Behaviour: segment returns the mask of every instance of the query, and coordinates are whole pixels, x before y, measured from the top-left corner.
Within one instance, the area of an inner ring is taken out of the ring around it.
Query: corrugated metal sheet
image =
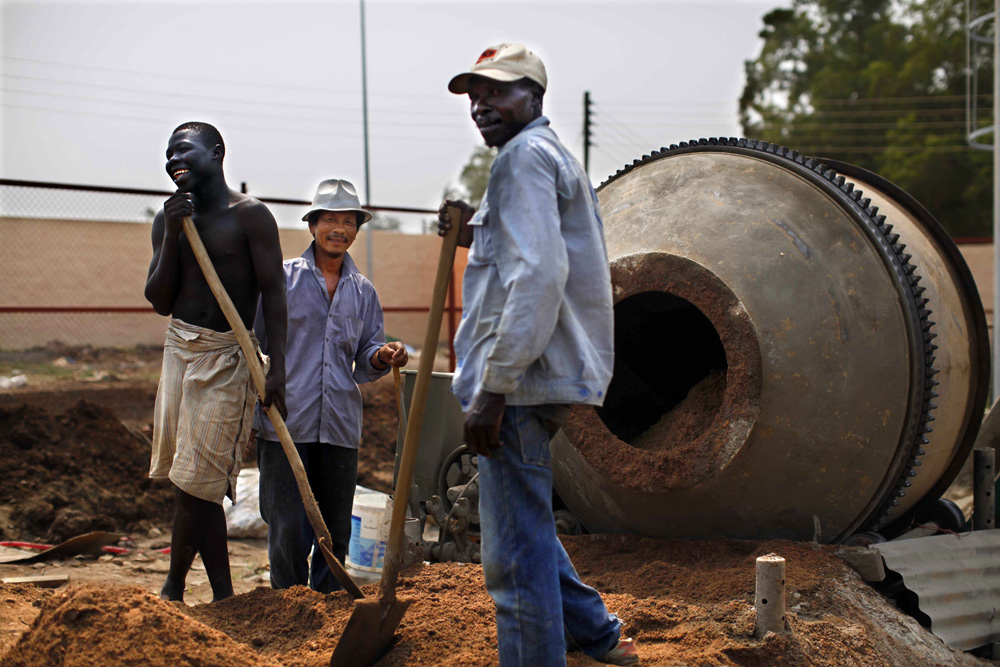
[[[887,569],[900,575],[905,588],[915,594],[920,611],[929,618],[931,631],[949,646],[964,650],[971,650],[1000,640],[1000,530],[982,530],[963,536],[943,535],[871,545],[882,554]]]

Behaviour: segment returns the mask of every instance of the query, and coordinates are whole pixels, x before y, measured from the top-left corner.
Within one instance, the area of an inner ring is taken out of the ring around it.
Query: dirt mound
[[[913,667],[987,664],[948,648],[911,619],[892,608],[833,554],[831,547],[781,541],[760,542],[660,540],[630,536],[583,536],[563,540],[584,581],[601,591],[610,610],[622,618],[623,632],[637,640],[644,665],[696,665],[766,667]],[[0,667],[35,665],[184,665],[325,667],[354,607],[346,594],[323,595],[300,587],[282,591],[260,588],[219,603],[187,608],[166,603],[135,588],[85,586],[51,594],[35,621]],[[398,595],[414,599],[399,628],[395,645],[377,666],[434,665],[445,667],[490,666],[498,663],[493,606],[484,588],[481,565],[442,563],[414,568],[401,573]],[[790,633],[757,639],[753,635],[754,558],[772,551],[787,558],[788,614]],[[568,654],[568,667],[593,667],[598,664],[580,652]],[[362,587],[368,596],[376,594],[376,584]],[[9,589],[0,585],[0,600]]]
[[[2,667],[36,667],[42,665],[73,667],[91,667],[95,665],[143,665],[147,667],[172,667],[182,665],[211,665],[215,667],[234,667],[276,665],[221,633],[186,616],[179,608],[137,588],[86,585],[53,594],[42,606],[41,612],[19,643],[1,662]]]
[[[0,407],[0,470],[5,471],[0,481],[0,504],[11,506],[10,524],[0,527],[4,539],[42,539],[54,543],[88,531],[105,530],[114,532],[144,530],[154,525],[165,526],[172,516],[173,501],[170,486],[162,482],[152,483],[148,478],[149,446],[122,425],[112,411],[83,400],[59,415],[26,403],[8,410]]]
[[[6,393],[0,393],[0,408],[13,409],[23,405],[29,405],[55,413],[69,410],[82,400],[105,407],[113,412],[118,419],[128,426],[142,430],[147,436],[151,435],[152,420],[157,384],[154,380],[115,380],[96,382],[75,382],[55,383],[39,388],[33,385]]]
[[[843,562],[831,553],[839,547],[781,540],[766,541],[720,540],[704,541],[664,540],[628,535],[588,535],[563,542],[581,577],[590,578],[595,587],[603,592],[628,594],[638,598],[650,598],[663,594],[694,603],[715,603],[738,599],[752,604],[754,596],[756,558],[774,551],[786,559],[786,578],[797,594],[820,592],[825,582],[846,571]]]
[[[0,538],[58,541],[89,531],[144,532],[153,526],[164,527],[171,521],[173,506],[172,490],[168,483],[148,480],[149,445],[122,425],[115,411],[105,405],[115,397],[97,391],[104,406],[81,398],[68,407],[65,400],[70,393],[88,397],[88,388],[74,391],[50,391],[24,396],[7,395],[0,403],[0,494],[0,505],[9,506],[9,521],[0,521]],[[362,442],[359,454],[358,483],[372,489],[391,493],[397,429],[397,411],[392,377],[362,386],[364,406]],[[148,414],[132,416],[134,422],[151,424],[155,384],[144,392],[132,391],[148,403]],[[53,403],[45,398],[60,398],[62,403]]]
[[[12,649],[33,619],[37,616],[37,608],[41,606],[42,602],[50,593],[33,585],[23,584],[10,584],[0,587],[0,658]]]

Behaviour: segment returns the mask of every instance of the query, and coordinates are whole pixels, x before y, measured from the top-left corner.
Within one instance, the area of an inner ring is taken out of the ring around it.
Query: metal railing
[[[136,285],[145,281],[151,247],[147,227],[171,191],[0,179],[0,320],[0,349],[25,349],[53,341],[125,348],[140,344],[161,344],[165,321],[144,300]],[[281,228],[303,228],[301,209],[312,202],[297,199],[257,197],[270,208]],[[451,344],[460,307],[456,306],[453,279],[446,308],[451,369],[456,364]],[[434,215],[436,211],[412,207],[366,206],[374,212]],[[429,313],[429,306],[389,306],[383,308],[386,313]]]

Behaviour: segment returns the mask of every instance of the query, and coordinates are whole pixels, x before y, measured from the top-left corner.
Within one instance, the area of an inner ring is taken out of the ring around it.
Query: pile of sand
[[[660,540],[630,536],[583,536],[563,540],[584,581],[600,589],[610,609],[622,617],[625,633],[636,638],[645,665],[723,665],[797,667],[915,667],[984,664],[960,652],[953,651],[884,601],[826,547],[782,541],[757,542]],[[208,665],[223,667],[325,667],[354,606],[346,594],[322,595],[300,587],[282,592],[261,588],[219,603],[188,608],[162,601],[135,588],[88,585],[50,593],[34,621],[7,656],[0,655],[0,667],[81,665],[165,667]],[[400,624],[397,643],[378,664],[382,667],[437,665],[445,667],[494,666],[497,660],[492,604],[484,589],[480,565],[447,563],[421,566],[402,573],[398,594],[415,600]],[[787,558],[788,614],[790,633],[757,639],[753,636],[754,559],[772,551]],[[580,652],[568,655],[569,667],[591,666],[597,664]],[[365,595],[376,595],[376,585],[364,586]],[[9,589],[0,586],[0,601]]]

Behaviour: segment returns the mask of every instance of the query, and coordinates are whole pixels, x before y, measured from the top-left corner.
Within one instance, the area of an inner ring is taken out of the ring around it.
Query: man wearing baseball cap
[[[358,384],[376,380],[386,374],[390,366],[404,366],[409,358],[402,342],[385,342],[382,308],[372,283],[360,273],[348,252],[361,226],[373,216],[361,207],[355,187],[346,180],[331,179],[320,182],[311,208],[304,217],[315,240],[300,257],[283,262],[289,316],[286,349],[286,403],[289,407],[286,424],[298,451],[322,515],[332,537],[331,551],[343,563],[348,549],[362,425],[362,399]],[[271,588],[282,589],[301,584],[325,593],[341,588],[322,555],[300,498],[297,484],[276,432],[265,412],[258,406],[254,426],[259,432],[257,451],[261,516],[269,526],[268,543]],[[254,328],[263,350],[267,352],[268,338],[261,310]],[[307,558],[312,551],[311,570]]]
[[[540,58],[520,44],[502,44],[485,49],[469,70],[452,78],[449,91],[470,96],[471,115],[487,145],[499,147],[482,205],[477,212],[464,202],[445,202],[438,217],[441,233],[459,223],[459,243],[471,248],[463,281],[464,314],[454,342],[459,362],[451,387],[466,412],[465,442],[478,456],[483,570],[487,588],[495,603],[500,666],[564,665],[568,646],[607,664],[630,665],[639,661],[633,641],[621,638],[621,621],[607,610],[598,592],[581,582],[556,534],[552,508],[552,477],[549,444],[574,404],[601,405],[613,371],[613,318],[610,274],[596,195],[577,160],[562,145],[541,109],[548,78]],[[455,204],[463,210],[462,220],[451,220],[445,208]]]

